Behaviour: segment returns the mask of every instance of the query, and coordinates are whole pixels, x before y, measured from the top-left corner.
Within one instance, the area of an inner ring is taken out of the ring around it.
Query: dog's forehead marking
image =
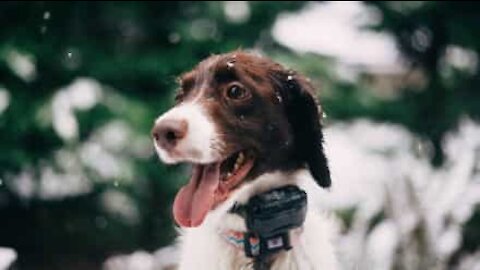
[[[199,64],[194,70],[194,88],[196,93],[193,98],[194,101],[198,101],[202,97],[204,97],[207,91],[211,90],[212,85],[215,85],[216,76],[219,72],[223,72],[226,70],[233,72],[234,67],[233,64],[237,55],[230,56],[218,55],[213,55],[208,58]]]
[[[194,83],[193,87],[196,93],[191,102],[194,103],[198,102],[204,94],[208,89],[211,84],[213,71],[219,57],[218,55],[213,55],[201,62],[193,69],[194,79]]]
[[[196,80],[196,84],[199,88],[200,92],[206,88],[210,83],[213,78],[213,75],[215,71],[214,69],[220,58],[220,56],[216,55],[210,57],[198,66],[197,69],[199,71]]]

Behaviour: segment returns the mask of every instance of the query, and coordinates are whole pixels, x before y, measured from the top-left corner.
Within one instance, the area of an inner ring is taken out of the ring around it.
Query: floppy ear
[[[314,90],[310,83],[303,77],[296,74],[291,73],[289,74],[283,74],[281,79],[283,86],[281,90],[285,99],[286,113],[294,134],[294,140],[296,152],[296,156],[302,161],[306,163],[312,175],[318,184],[322,187],[330,187],[331,183],[330,173],[326,156],[324,154],[322,129],[319,114],[318,105],[314,96]]]

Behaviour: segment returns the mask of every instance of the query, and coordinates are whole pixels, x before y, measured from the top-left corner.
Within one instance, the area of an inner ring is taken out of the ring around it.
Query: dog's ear
[[[306,163],[313,177],[320,186],[325,188],[330,187],[331,183],[330,172],[328,166],[328,162],[324,152],[322,127],[321,127],[319,107],[314,96],[314,88],[305,77],[299,75],[289,71],[275,74],[277,85],[280,83],[281,87],[280,91],[285,105],[286,113],[294,134],[294,141],[297,158]]]

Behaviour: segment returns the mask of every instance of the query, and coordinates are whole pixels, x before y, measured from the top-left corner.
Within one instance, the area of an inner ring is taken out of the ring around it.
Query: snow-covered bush
[[[443,144],[447,155],[447,163],[441,168],[433,168],[428,161],[429,147],[421,140],[398,126],[383,124],[376,124],[363,119],[349,124],[339,123],[326,130],[327,151],[332,169],[334,188],[323,196],[323,202],[329,207],[342,213],[346,222],[339,244],[339,254],[345,269],[439,269],[466,269],[464,264],[468,264],[469,269],[480,269],[479,254],[461,257],[457,265],[449,265],[452,257],[461,247],[463,226],[473,214],[476,206],[480,204],[480,126],[468,120],[463,121],[457,131],[449,135]]]

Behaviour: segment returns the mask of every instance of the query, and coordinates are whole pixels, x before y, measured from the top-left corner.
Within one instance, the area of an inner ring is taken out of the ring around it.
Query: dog
[[[312,199],[308,187],[314,183],[326,189],[331,185],[329,169],[324,152],[322,129],[319,116],[321,111],[314,96],[314,88],[305,77],[265,57],[245,51],[235,51],[229,53],[211,56],[201,62],[191,71],[180,76],[175,106],[156,119],[152,131],[155,148],[161,160],[166,164],[187,163],[192,165],[191,179],[177,194],[173,204],[173,215],[180,228],[181,234],[179,238],[180,260],[178,268],[182,270],[203,269],[207,270],[250,269],[252,263],[236,240],[240,241],[247,229],[243,218],[229,211],[237,203],[245,204],[254,195],[287,185],[294,185],[307,189],[308,201]],[[292,245],[291,250],[279,252],[268,261],[268,269],[337,269],[337,258],[332,238],[334,230],[328,216],[314,209],[310,203],[303,226],[289,232]]]

